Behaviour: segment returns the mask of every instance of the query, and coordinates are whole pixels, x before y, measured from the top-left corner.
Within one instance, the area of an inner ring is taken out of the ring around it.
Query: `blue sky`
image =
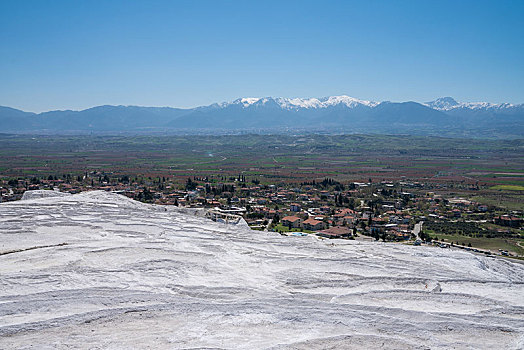
[[[524,102],[524,1],[282,1],[114,1],[0,0],[0,104],[30,111],[44,111],[54,109],[81,109],[103,104],[189,107],[223,101],[245,96],[319,97],[344,94],[363,99],[401,101],[426,101],[442,96],[452,96],[461,101]]]

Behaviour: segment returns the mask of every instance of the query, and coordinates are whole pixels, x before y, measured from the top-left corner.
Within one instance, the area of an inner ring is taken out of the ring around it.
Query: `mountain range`
[[[81,134],[89,133],[100,134],[131,133],[143,134],[154,133],[201,133],[216,134],[246,132],[263,133],[296,132],[345,133],[377,133],[499,138],[521,138],[524,134],[524,104],[495,104],[484,102],[458,102],[450,97],[443,97],[427,103],[407,102],[378,102],[362,100],[347,96],[333,96],[324,98],[240,98],[234,101],[187,109],[163,107],[113,106],[109,105],[99,106],[79,111],[66,110],[37,113],[26,112],[8,107],[0,107],[0,133]]]

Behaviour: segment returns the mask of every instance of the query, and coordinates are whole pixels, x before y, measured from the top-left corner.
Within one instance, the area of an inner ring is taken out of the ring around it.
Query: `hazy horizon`
[[[191,109],[209,106],[215,104],[234,102],[235,101],[244,98],[253,98],[257,99],[270,98],[299,99],[321,99],[331,97],[347,96],[360,100],[378,102],[378,103],[385,102],[399,103],[408,102],[414,102],[422,104],[442,98],[446,98],[450,97],[455,99],[459,103],[470,103],[485,102],[495,104],[510,103],[506,101],[497,102],[489,101],[464,101],[458,100],[451,96],[444,96],[436,97],[430,100],[424,101],[415,101],[411,99],[400,101],[385,100],[375,101],[369,99],[352,96],[345,94],[339,94],[331,96],[324,96],[320,97],[316,96],[307,97],[293,96],[295,97],[277,96],[242,96],[226,101],[216,101],[209,104],[185,107],[170,105],[156,105],[152,106],[150,105],[128,104],[110,104],[94,105],[83,108],[74,109],[76,108],[53,109],[37,111],[28,110],[6,105],[0,105],[0,106],[12,108],[27,112],[38,114],[42,113],[60,111],[81,111],[93,108],[106,106],[123,107],[132,107],[155,108]],[[511,104],[518,105],[524,104],[524,102],[511,103]]]

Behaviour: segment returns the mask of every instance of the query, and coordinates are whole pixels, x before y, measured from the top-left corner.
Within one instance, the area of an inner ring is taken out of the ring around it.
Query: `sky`
[[[241,97],[318,97],[341,95],[376,101],[429,101],[442,96],[451,96],[460,101],[476,101],[524,103],[524,1],[479,0],[429,1],[306,1],[248,1],[178,1],[44,0],[38,1],[0,0],[0,105],[36,112],[60,109],[83,109],[103,104],[154,106],[191,107],[232,100]]]

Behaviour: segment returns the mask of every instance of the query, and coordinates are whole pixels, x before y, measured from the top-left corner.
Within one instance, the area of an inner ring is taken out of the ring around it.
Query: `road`
[[[268,228],[271,226],[273,219],[270,219],[267,225],[266,224],[266,229],[265,227],[264,231],[268,231]]]
[[[421,221],[414,225],[413,233],[416,237],[416,239],[420,239],[419,234],[421,232],[423,223],[425,222]]]

